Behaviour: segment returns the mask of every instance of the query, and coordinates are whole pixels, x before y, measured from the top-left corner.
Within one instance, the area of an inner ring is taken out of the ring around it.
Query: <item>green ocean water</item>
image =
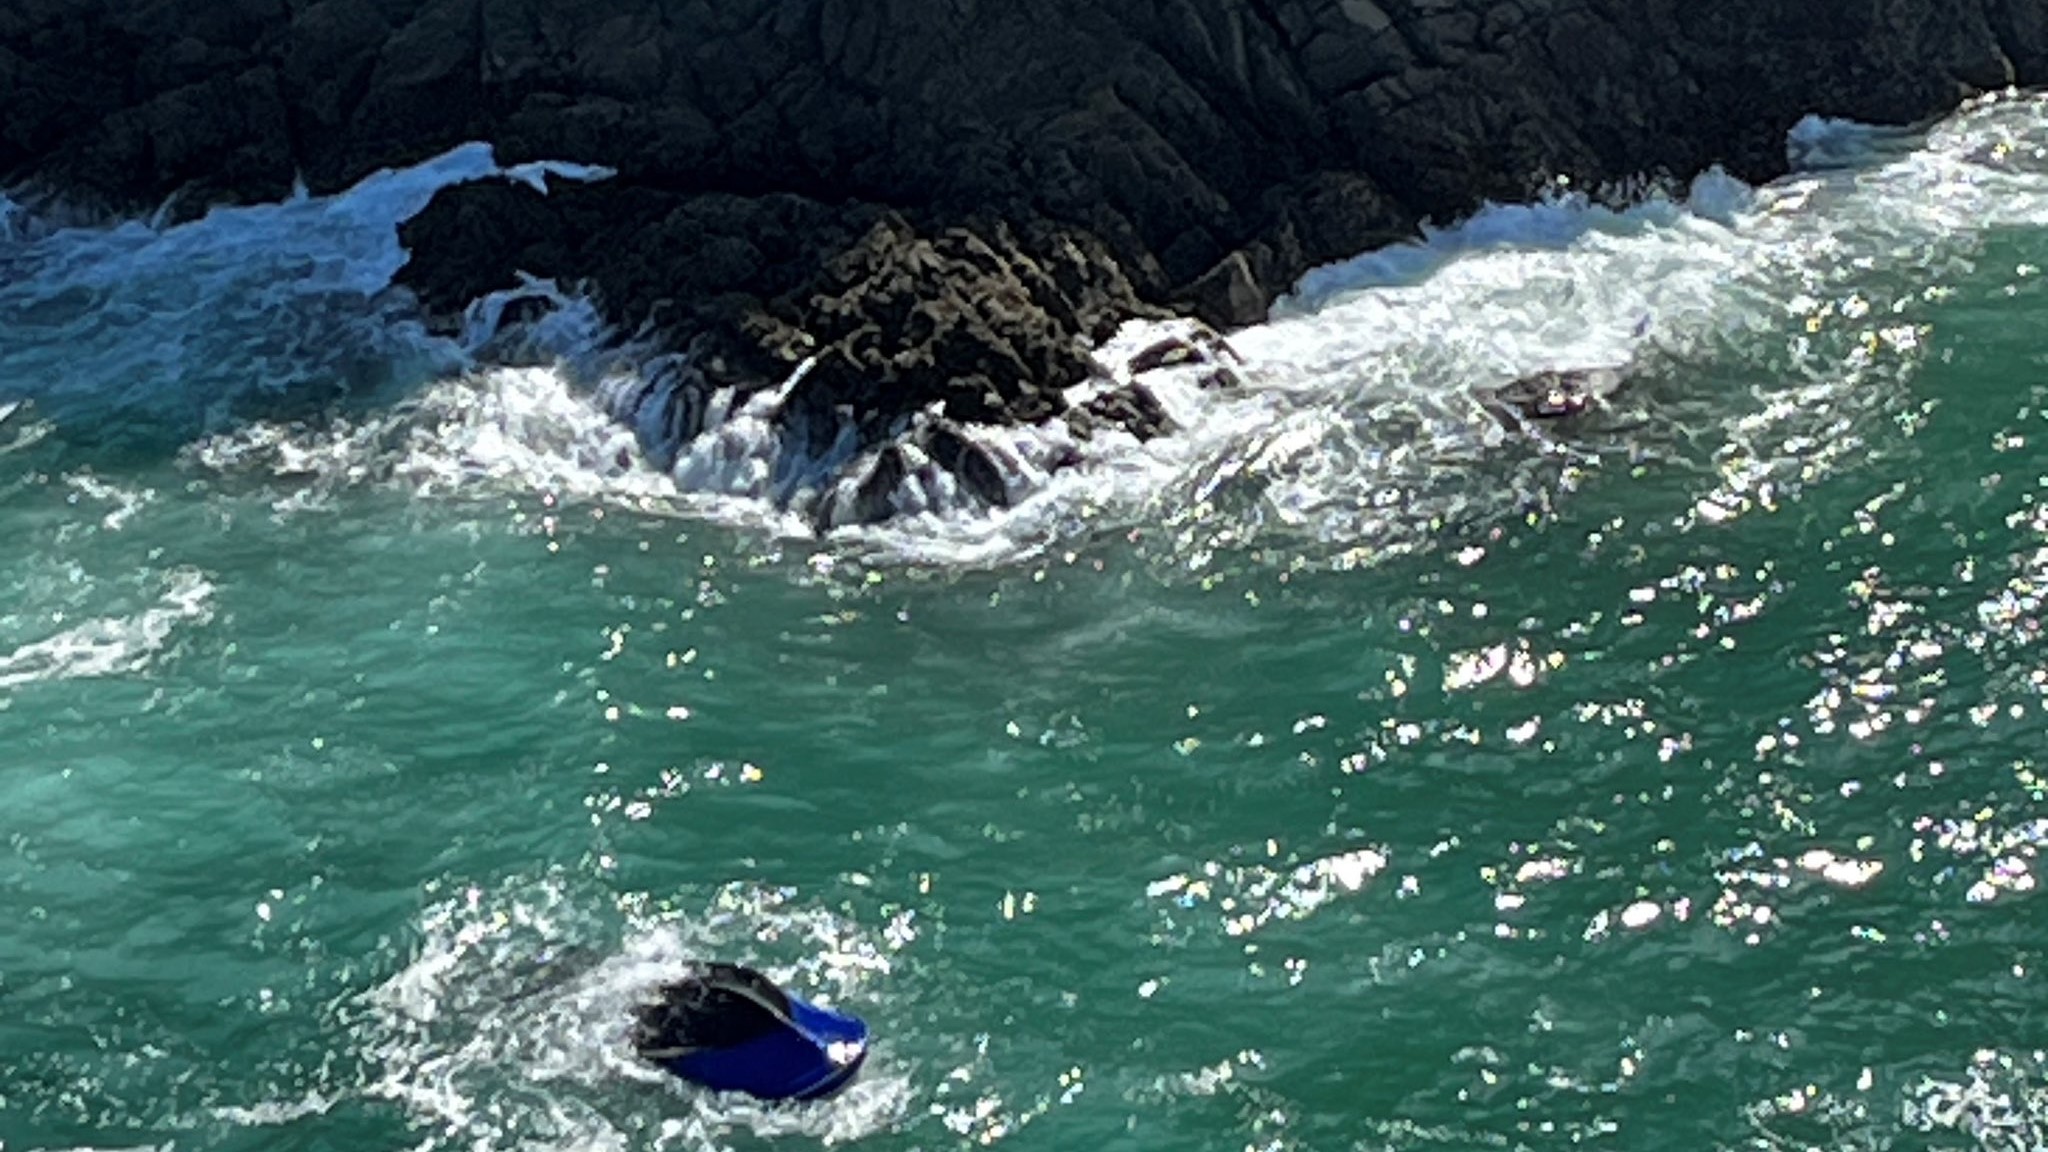
[[[2048,925],[2038,889],[2048,812],[2048,327],[2042,323],[2048,228],[1988,224],[1922,262],[1844,264],[1804,303],[1664,365],[1639,401],[1660,432],[1607,431],[1602,459],[1558,471],[1511,443],[1466,470],[1483,485],[1548,476],[1540,504],[1492,505],[1361,563],[1352,545],[1212,502],[1169,500],[993,565],[883,557],[716,518],[515,482],[431,492],[400,477],[295,500],[293,485],[197,465],[177,435],[124,439],[114,419],[0,423],[0,1149],[803,1148],[925,1149],[2038,1148],[2048,1136]],[[878,1043],[859,1084],[834,1102],[782,1110],[705,1096],[632,1064],[621,1021],[635,991],[691,954],[744,959],[870,1020]]]

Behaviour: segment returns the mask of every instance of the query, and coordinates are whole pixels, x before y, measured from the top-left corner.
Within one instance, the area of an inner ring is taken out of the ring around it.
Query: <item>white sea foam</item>
[[[893,516],[876,526],[848,513],[872,465],[847,425],[811,429],[777,409],[783,391],[707,393],[678,356],[631,357],[609,342],[590,305],[536,282],[478,303],[461,339],[433,342],[401,315],[364,312],[401,260],[395,224],[448,182],[498,173],[475,147],[408,172],[384,174],[339,197],[219,214],[107,260],[66,251],[55,235],[32,243],[54,267],[21,297],[41,306],[138,264],[156,284],[262,259],[268,270],[239,280],[247,297],[220,339],[246,340],[285,292],[304,332],[275,379],[387,374],[394,356],[433,359],[440,380],[400,401],[314,421],[289,415],[233,423],[189,449],[200,466],[289,480],[280,506],[356,483],[398,483],[432,495],[520,488],[730,521],[793,536],[828,527],[827,549],[896,562],[983,564],[1019,559],[1110,529],[1147,535],[1155,554],[1185,568],[1246,542],[1341,564],[1369,563],[1554,506],[1584,483],[1662,461],[1701,479],[1696,515],[1718,521],[1764,506],[1865,452],[1867,433],[1905,392],[1923,350],[1928,301],[1966,270],[1986,227],[2048,225],[2048,98],[2010,95],[1979,102],[1922,134],[1809,119],[1787,141],[1804,172],[1760,190],[1711,171],[1679,196],[1654,194],[1621,209],[1575,194],[1487,209],[1420,239],[1310,271],[1264,323],[1231,335],[1241,387],[1202,389],[1199,368],[1161,368],[1143,377],[1181,431],[1143,444],[1116,430],[1081,439],[1064,425],[965,431],[1001,478],[997,507],[914,443],[901,451],[899,482],[876,498]],[[1535,372],[1616,368],[1629,379],[1613,406],[1568,426],[1500,418],[1477,394]],[[1100,356],[1117,384],[1130,353],[1186,325],[1130,325]],[[135,303],[121,294],[71,307],[70,323],[119,324]],[[347,288],[338,321],[307,305],[305,285]],[[520,296],[547,305],[539,322],[500,323]],[[119,229],[91,236],[87,248],[132,244]],[[130,368],[135,348],[123,340],[115,366]]]
[[[1865,167],[1888,160],[1903,159],[1919,146],[1923,134],[1910,128],[1867,124],[1839,118],[1809,115],[1800,120],[1787,134],[1786,163],[1795,172],[1818,172],[1833,169]]]
[[[152,606],[133,613],[93,616],[0,655],[0,689],[10,689],[23,684],[136,673],[145,670],[182,627],[202,625],[212,620],[214,586],[197,569],[177,568],[161,577],[162,593]]]
[[[1164,368],[1145,377],[1183,431],[1143,445],[1118,432],[1078,441],[1063,425],[973,433],[1002,470],[1012,506],[990,509],[924,456],[911,454],[887,524],[834,529],[832,547],[864,555],[942,563],[990,563],[1032,554],[1102,527],[1163,532],[1176,563],[1199,565],[1219,546],[1265,539],[1350,564],[1429,545],[1441,532],[1547,506],[1599,472],[1603,462],[1686,458],[1707,479],[1699,514],[1724,520],[1823,475],[1861,449],[1866,423],[1902,394],[1920,354],[1924,301],[1965,268],[1985,224],[2048,224],[2048,100],[2008,96],[1979,103],[1923,135],[1809,120],[1789,144],[1814,170],[1757,190],[1716,171],[1696,180],[1682,199],[1658,196],[1619,210],[1578,195],[1490,208],[1422,239],[1310,272],[1264,324],[1233,334],[1243,387],[1208,392],[1195,384],[1200,369]],[[634,410],[677,499],[704,497],[693,510],[792,531],[791,492],[844,462],[851,445],[832,434],[807,438],[830,447],[796,460],[772,422],[773,396],[742,402],[713,397],[704,435],[672,446],[649,423],[659,404]],[[1504,426],[1477,403],[1474,391],[1545,370],[1621,365],[1636,375],[1613,418],[1573,431]],[[1134,324],[1101,357],[1111,366],[1174,328]],[[601,481],[640,501],[662,489],[636,471]]]
[[[34,419],[28,400],[0,402],[0,457],[26,450],[47,438],[54,429],[50,422]]]
[[[2018,1054],[1985,1049],[1975,1053],[1961,1076],[1952,1079],[1924,1077],[1908,1091],[1902,1110],[1906,1127],[1920,1133],[1962,1136],[1986,1152],[2035,1152],[2048,1145],[2048,1074],[2043,1073],[2048,1054],[2039,1051]]]
[[[623,928],[608,925],[613,915],[582,905],[568,883],[555,878],[511,885],[494,894],[471,888],[430,906],[423,918],[418,955],[363,999],[369,1014],[356,1025],[375,1068],[369,1093],[401,1104],[417,1126],[459,1145],[480,1147],[713,1149],[727,1147],[736,1135],[837,1144],[885,1130],[904,1118],[912,1090],[905,1070],[892,1064],[885,1039],[853,1085],[828,1101],[789,1107],[695,1090],[634,1057],[627,1039],[631,1007],[693,957],[716,956],[758,966],[779,982],[810,997],[863,1011],[886,986],[897,941],[871,933],[837,915],[796,903],[788,892],[733,885],[718,892],[706,907],[683,913],[656,909],[646,899],[626,898],[617,910]]]
[[[270,1127],[286,1125],[307,1117],[323,1115],[332,1109],[336,1100],[315,1090],[296,1099],[263,1101],[249,1105],[230,1105],[217,1107],[212,1111],[215,1117],[237,1127]]]
[[[449,495],[488,486],[539,487],[569,495],[622,500],[641,495],[674,496],[675,485],[642,464],[631,431],[606,418],[572,387],[561,372],[539,368],[501,368],[438,382],[411,398],[359,417],[337,416],[313,428],[297,422],[257,422],[193,442],[185,453],[194,464],[224,472],[262,472],[276,477],[301,479],[323,494],[361,483],[399,483],[425,496]]]
[[[247,396],[293,397],[316,404],[346,392],[366,392],[392,380],[449,370],[461,363],[459,347],[429,338],[403,299],[386,291],[408,257],[397,230],[447,186],[498,177],[544,187],[546,178],[597,179],[607,172],[564,163],[499,167],[489,147],[472,143],[410,168],[377,172],[338,196],[314,197],[301,193],[282,203],[216,209],[201,218],[173,225],[136,221],[100,227],[30,227],[16,205],[0,219],[0,324],[9,337],[0,350],[0,401],[35,400],[45,417],[63,423],[98,424],[101,435],[128,425],[180,434],[223,424]]]

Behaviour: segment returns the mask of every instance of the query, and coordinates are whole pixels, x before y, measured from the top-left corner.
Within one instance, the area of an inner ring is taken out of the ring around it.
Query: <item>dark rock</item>
[[[1627,382],[1627,368],[1603,366],[1574,369],[1546,370],[1521,377],[1503,386],[1478,390],[1477,395],[1483,405],[1505,424],[1511,426],[1518,421],[1530,419],[1551,420],[1582,415],[1614,396]]]
[[[1076,436],[1089,440],[1098,432],[1113,428],[1122,429],[1142,443],[1175,431],[1176,426],[1153,392],[1141,383],[1130,383],[1100,394],[1068,412],[1066,421]]]
[[[828,504],[822,508],[820,529],[838,526],[875,524],[889,519],[895,512],[891,496],[909,474],[909,465],[901,445],[889,444],[878,452],[866,475],[862,477],[854,489],[851,501],[842,505]]]
[[[1185,299],[1194,314],[1209,323],[1224,327],[1242,327],[1262,320],[1271,294],[1259,281],[1245,252],[1233,252],[1185,290]]]
[[[984,448],[972,440],[957,427],[943,421],[930,426],[922,439],[934,462],[955,476],[967,490],[986,503],[995,507],[1010,507],[1011,497],[1001,468]]]
[[[1167,367],[1187,364],[1216,362],[1225,360],[1242,364],[1243,359],[1224,337],[1206,326],[1199,326],[1188,335],[1163,337],[1134,354],[1127,364],[1126,371],[1133,376]]]
[[[421,159],[471,133],[471,126],[482,127],[488,120],[488,100],[480,68],[481,7],[476,0],[425,0],[411,19],[399,25],[382,44],[344,138],[351,138],[359,155],[377,156],[401,163]],[[321,165],[315,171],[333,170],[334,165]]]
[[[704,431],[709,399],[714,389],[708,388],[700,374],[679,370],[663,387],[651,390],[645,401],[660,405],[651,413],[642,408],[636,411],[636,428],[639,432],[643,450],[650,464],[658,470],[666,471],[675,465],[680,449]]]
[[[1129,363],[1129,371],[1134,374],[1157,370],[1161,368],[1202,361],[1206,358],[1200,350],[1187,340],[1177,337],[1167,337],[1147,346],[1132,357]]]
[[[286,109],[295,112],[302,132],[332,133],[344,128],[364,96],[384,42],[391,33],[391,26],[371,0],[319,0],[301,10],[285,32],[281,79],[282,95]]]
[[[1129,287],[1113,274],[1074,278],[1074,292],[1063,291],[1059,276],[1045,266],[1086,261],[1073,240],[1054,233],[1026,243],[1000,223],[983,233],[955,227],[928,238],[899,217],[884,217],[803,285],[770,303],[751,331],[816,361],[790,398],[790,405],[814,411],[844,408],[859,414],[864,425],[879,428],[933,406],[952,420],[1035,422],[1057,414],[1067,406],[1061,392],[1092,374],[1087,336],[1113,323],[1119,314],[1144,310]]]
[[[436,312],[450,313],[523,271],[590,287],[626,331],[646,324],[681,348],[710,333],[736,387],[773,379],[815,356],[795,403],[811,414],[849,409],[867,436],[886,439],[933,405],[954,421],[1036,421],[1063,414],[1062,389],[1088,375],[1087,349],[1125,318],[1185,306],[1220,328],[1252,322],[1304,271],[1563,175],[1586,187],[1649,172],[1685,176],[1716,162],[1753,181],[1783,171],[1785,130],[1806,113],[1895,122],[1924,118],[1987,86],[2048,83],[2048,10],[2037,0],[1859,0],[1853,3],[1657,0],[1017,0],[43,0],[6,0],[0,22],[0,185],[31,178],[87,204],[150,209],[180,190],[190,211],[218,199],[277,197],[300,173],[319,191],[478,138],[511,160],[549,156],[615,167],[616,181],[540,195],[496,184],[454,189],[409,228],[407,281]],[[1154,408],[1134,398],[1077,418],[1155,429]]]

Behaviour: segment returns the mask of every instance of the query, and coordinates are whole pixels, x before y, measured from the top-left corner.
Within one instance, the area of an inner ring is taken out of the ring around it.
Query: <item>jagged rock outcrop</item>
[[[894,215],[874,223],[867,233],[803,284],[746,319],[760,342],[779,349],[788,360],[811,359],[814,364],[799,385],[804,403],[845,409],[867,423],[885,422],[896,414],[940,406],[951,419],[973,422],[1041,421],[1065,410],[1060,393],[1092,374],[1091,346],[1111,336],[1121,318],[1147,311],[1107,254],[1084,248],[1087,238],[1056,231],[1022,242],[1000,221],[981,229],[953,228],[928,238]]]
[[[510,281],[514,269],[590,282],[619,319],[712,340],[735,377],[772,372],[796,353],[820,357],[811,389],[879,429],[932,402],[957,419],[1032,419],[1058,410],[1055,392],[1087,368],[1080,348],[1117,317],[1156,307],[1190,308],[1219,326],[1250,321],[1304,269],[1563,174],[1583,184],[1720,163],[1752,179],[1777,171],[1786,128],[1807,112],[1902,122],[1941,111],[1971,91],[2048,80],[2048,10],[2037,0],[1129,0],[71,0],[8,0],[0,15],[0,179],[31,178],[114,206],[276,196],[301,174],[318,190],[476,138],[494,142],[507,159],[564,158],[616,167],[616,180],[543,198],[523,188],[479,185],[449,193],[412,227],[412,283],[439,309]],[[1108,421],[1137,420],[1135,403],[1098,414]]]

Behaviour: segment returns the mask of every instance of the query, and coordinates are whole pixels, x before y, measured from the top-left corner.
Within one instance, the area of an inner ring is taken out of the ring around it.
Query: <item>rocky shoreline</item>
[[[793,414],[835,413],[868,449],[912,435],[973,489],[991,487],[945,427],[1064,419],[1079,437],[1113,426],[1143,438],[1165,430],[1158,405],[1130,385],[1077,404],[1070,389],[1102,373],[1089,352],[1126,318],[1186,313],[1223,329],[1255,321],[1302,271],[1564,177],[1580,187],[1721,165],[1752,181],[1781,171],[1786,129],[1807,113],[1900,123],[1940,113],[1976,91],[2048,81],[2048,13],[2034,0],[1738,0],[1711,6],[1664,0],[1027,0],[157,0],[14,0],[0,16],[0,179],[119,209],[276,198],[301,177],[318,192],[472,139],[492,142],[506,162],[549,157],[615,168],[613,180],[541,193],[492,182],[450,189],[406,229],[414,259],[404,278],[432,311],[448,312],[526,272],[585,287],[624,329],[648,328],[687,356],[698,390],[757,390],[812,362],[785,404]]]

